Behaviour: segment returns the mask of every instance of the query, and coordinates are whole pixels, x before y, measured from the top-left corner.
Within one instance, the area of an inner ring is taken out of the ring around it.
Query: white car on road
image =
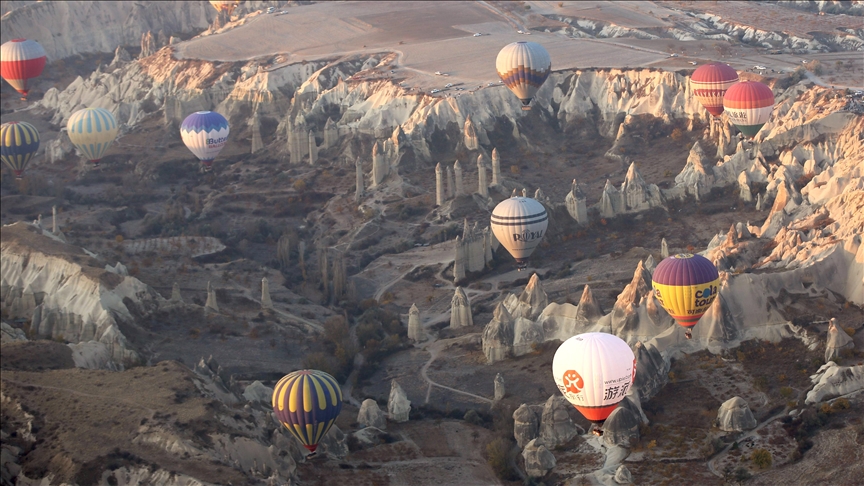
[[[479,37],[483,35],[484,34],[479,33],[475,33],[474,32],[473,37]]]

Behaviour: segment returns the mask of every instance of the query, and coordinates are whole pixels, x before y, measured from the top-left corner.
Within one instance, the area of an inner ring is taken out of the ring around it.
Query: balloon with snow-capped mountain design
[[[199,111],[186,117],[180,127],[181,138],[187,147],[201,162],[207,170],[211,169],[213,161],[226,144],[230,130],[227,119],[219,113],[211,111]]]

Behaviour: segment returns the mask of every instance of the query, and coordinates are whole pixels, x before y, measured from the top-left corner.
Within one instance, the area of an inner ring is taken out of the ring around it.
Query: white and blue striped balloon
[[[218,113],[210,111],[199,111],[186,117],[180,127],[181,138],[189,149],[208,169],[227,141],[229,130],[229,124],[225,117]]]
[[[97,164],[116,137],[119,131],[117,121],[111,112],[103,108],[86,108],[73,113],[67,123],[68,136],[73,145],[90,161]]]

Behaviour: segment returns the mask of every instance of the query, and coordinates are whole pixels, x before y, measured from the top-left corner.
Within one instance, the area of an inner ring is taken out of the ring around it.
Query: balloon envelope
[[[701,66],[692,73],[690,80],[690,84],[694,94],[700,102],[713,116],[718,117],[722,114],[724,110],[723,101],[724,95],[728,89],[740,80],[735,69],[724,63],[716,62],[712,62]]]
[[[652,284],[656,297],[666,311],[683,327],[690,328],[694,326],[716,298],[719,288],[719,275],[715,265],[703,256],[696,254],[679,254],[668,257],[659,263],[652,274]]]
[[[75,147],[90,161],[97,164],[116,137],[119,131],[117,121],[111,112],[103,108],[86,108],[73,113],[67,123],[68,136]]]
[[[551,59],[547,51],[542,45],[532,42],[517,42],[506,45],[499,53],[496,60],[496,71],[503,82],[521,101],[523,105],[523,110],[530,110],[529,103],[550,74],[551,68]]]
[[[567,339],[557,350],[552,362],[553,377],[559,389],[566,399],[578,409],[586,419],[596,423],[604,421],[626,395],[635,377],[636,363],[634,354],[626,342],[616,336],[606,333],[595,332],[581,334]]]
[[[13,122],[3,123],[0,127],[0,157],[5,164],[15,173],[15,178],[20,178],[29,161],[39,148],[39,136],[38,132],[34,126],[27,122]]]
[[[511,197],[498,204],[493,211],[491,218],[491,225],[493,233],[498,240],[519,263],[523,263],[540,243],[546,231],[548,224],[548,215],[543,205],[534,199],[526,197]]]
[[[0,47],[0,75],[15,89],[22,94],[22,99],[26,99],[29,89],[28,81],[39,76],[42,72],[46,63],[46,53],[40,44],[35,41],[26,39],[14,39],[4,43]]]
[[[751,138],[755,136],[764,124],[769,120],[775,101],[774,95],[771,89],[763,83],[752,81],[744,81],[731,86],[725,93],[723,102],[724,108],[730,120],[742,133]]]
[[[218,113],[210,111],[199,111],[186,117],[180,127],[181,137],[184,143],[195,156],[199,158],[204,165],[209,168],[226,143],[229,133],[229,125],[225,117]]]
[[[342,408],[342,391],[336,379],[324,372],[316,370],[299,370],[291,373],[282,378],[275,386],[272,398],[272,406],[277,419],[311,452],[315,452],[319,442],[334,423]]]

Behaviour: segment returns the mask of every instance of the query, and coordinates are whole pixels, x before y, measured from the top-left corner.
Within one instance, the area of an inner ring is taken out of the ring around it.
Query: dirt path
[[[430,353],[430,358],[421,369],[421,375],[428,384],[427,392],[424,403],[429,403],[431,392],[433,387],[438,387],[452,392],[471,397],[482,402],[491,404],[493,401],[487,398],[450,387],[439,384],[430,379],[427,374],[428,369],[432,363],[436,360],[443,347],[447,344],[465,338],[464,337],[454,339],[439,341],[434,341],[422,348]],[[427,337],[432,338],[428,333]]]
[[[123,403],[127,405],[146,410],[151,414],[151,419],[156,412],[154,409],[144,406],[137,402],[125,400],[120,398],[109,396],[88,394],[73,389],[62,387],[58,387],[21,382],[20,381],[8,378],[4,378],[3,381],[26,387],[30,387],[61,391],[76,395],[90,398],[105,399]]]

